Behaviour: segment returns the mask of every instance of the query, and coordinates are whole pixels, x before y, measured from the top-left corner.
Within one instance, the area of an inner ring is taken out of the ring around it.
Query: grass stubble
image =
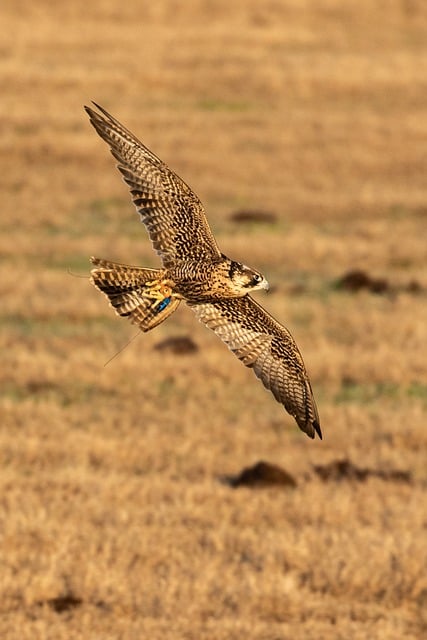
[[[0,636],[6,638],[210,638],[221,639],[422,638],[427,631],[426,458],[427,359],[426,354],[426,191],[425,178],[427,35],[424,3],[357,3],[357,10],[336,1],[319,4],[235,2],[175,7],[172,21],[168,3],[114,5],[102,3],[33,4],[24,22],[14,3],[6,3],[3,17],[1,125],[2,189],[0,264],[2,366],[0,370],[1,554]],[[156,259],[105,147],[97,140],[81,108],[91,97],[104,104],[186,179],[201,196],[223,252],[263,270],[274,287],[261,302],[293,331],[309,368],[321,415],[325,441],[309,441],[242,365],[185,308],[151,334],[141,336],[104,368],[104,364],[136,331],[116,318],[86,280],[69,274],[87,275],[92,254],[127,262],[156,265]],[[282,466],[296,479],[296,488],[234,489],[220,481],[261,459]],[[391,475],[321,480],[313,467],[345,459],[364,469],[409,471],[409,483]],[[336,280],[352,268],[389,281],[394,288],[381,294],[337,289]],[[232,222],[233,210],[258,209],[274,212],[278,220],[263,224]],[[154,347],[172,336],[191,336],[198,351],[179,355]]]

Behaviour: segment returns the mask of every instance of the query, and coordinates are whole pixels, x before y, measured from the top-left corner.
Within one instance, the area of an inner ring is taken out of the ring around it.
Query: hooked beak
[[[269,289],[269,285],[268,281],[264,278],[263,279],[260,283],[257,288],[266,290],[267,292]]]

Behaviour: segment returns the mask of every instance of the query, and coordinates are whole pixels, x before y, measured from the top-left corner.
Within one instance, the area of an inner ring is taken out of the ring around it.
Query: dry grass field
[[[329,0],[144,2],[107,0],[21,3],[4,0],[1,7],[0,83],[1,232],[0,236],[1,346],[0,391],[0,637],[9,639],[292,640],[406,640],[427,637],[427,10],[424,0]],[[108,108],[190,184],[203,200],[222,251],[263,271],[273,287],[256,298],[291,330],[303,353],[319,405],[324,441],[307,439],[255,378],[184,306],[154,332],[140,336],[104,367],[137,331],[114,313],[88,281],[90,255],[149,266],[159,264],[106,147],[91,127],[82,107],[93,99]],[[231,487],[228,479],[261,460],[281,467],[293,477],[291,485]],[[232,214],[241,210],[274,214],[275,219],[235,221]],[[176,354],[171,344],[176,337],[191,338],[197,348]],[[340,286],[339,280],[358,269],[361,287]]]

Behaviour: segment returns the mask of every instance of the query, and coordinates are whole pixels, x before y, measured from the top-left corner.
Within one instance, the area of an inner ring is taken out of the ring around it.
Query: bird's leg
[[[162,305],[163,301],[171,298],[172,294],[172,289],[168,282],[164,280],[155,280],[151,281],[147,281],[145,284],[147,290],[142,292],[142,295],[154,301],[150,308],[155,308]]]

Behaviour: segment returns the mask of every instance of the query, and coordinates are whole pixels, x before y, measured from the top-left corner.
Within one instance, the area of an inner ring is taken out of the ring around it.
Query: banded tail
[[[173,282],[167,278],[167,269],[151,269],[124,265],[92,257],[91,262],[95,267],[91,272],[91,281],[94,286],[106,295],[117,314],[124,317],[128,317],[132,323],[138,325],[142,331],[147,332],[165,320],[176,310],[180,302],[180,298],[173,293]]]

